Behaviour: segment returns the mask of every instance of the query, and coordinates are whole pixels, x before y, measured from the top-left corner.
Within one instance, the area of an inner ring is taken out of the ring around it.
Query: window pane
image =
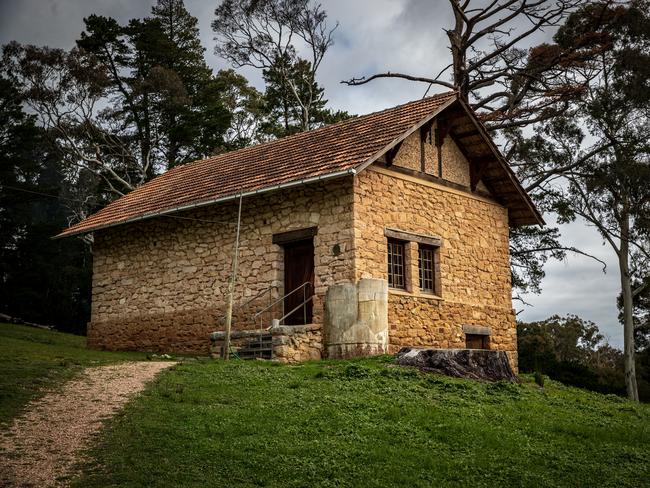
[[[405,287],[405,273],[404,250],[404,244],[398,241],[390,240],[388,242],[388,287],[404,289]]]
[[[421,291],[427,293],[435,293],[435,249],[432,247],[419,246],[418,254],[419,266],[419,286]]]

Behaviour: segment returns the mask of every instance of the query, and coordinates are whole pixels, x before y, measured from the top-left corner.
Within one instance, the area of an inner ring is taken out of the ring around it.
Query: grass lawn
[[[14,418],[31,399],[78,373],[83,367],[133,359],[143,360],[147,356],[142,353],[116,353],[86,350],[84,337],[24,326],[0,323],[0,427]]]
[[[390,357],[350,361],[326,361],[289,366],[265,362],[200,362],[179,364],[161,375],[146,391],[110,422],[92,452],[93,459],[75,484],[80,487],[203,486],[351,487],[366,486],[434,486],[635,487],[650,486],[650,405],[635,405],[622,398],[591,393],[548,381],[543,390],[528,379],[522,384],[489,384],[439,377],[392,365]]]

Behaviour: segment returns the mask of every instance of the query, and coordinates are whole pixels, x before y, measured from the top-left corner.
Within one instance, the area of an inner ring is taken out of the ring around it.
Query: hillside
[[[324,361],[291,366],[268,362],[188,360],[165,372],[108,424],[92,449],[80,478],[73,481],[73,486],[356,486],[592,486],[633,487],[650,486],[650,465],[646,462],[650,446],[650,405],[633,404],[620,397],[602,395],[568,387],[548,380],[543,390],[525,376],[522,384],[488,384],[440,377],[393,365],[390,357],[350,361]],[[85,350],[83,338],[17,326],[0,325],[0,356],[3,373],[0,388],[1,418],[8,420],[45,387],[53,387],[79,372],[81,367],[132,359],[146,359],[143,354],[119,354]]]
[[[201,362],[181,364],[168,372],[112,424],[94,453],[94,460],[77,486],[374,486],[587,486],[638,487],[650,484],[650,468],[646,460],[650,447],[650,406],[632,404],[622,398],[591,393],[548,381],[543,390],[526,378],[524,384],[483,384],[428,375],[392,365],[392,358],[343,362],[326,361],[293,366],[261,362]]]
[[[0,427],[21,412],[27,402],[40,395],[49,388],[53,388],[81,371],[84,367],[108,364],[129,360],[146,360],[146,353],[122,353],[87,350],[85,337],[20,325],[0,323]]]

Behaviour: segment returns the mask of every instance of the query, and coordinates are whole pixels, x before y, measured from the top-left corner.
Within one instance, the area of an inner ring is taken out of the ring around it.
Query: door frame
[[[315,271],[315,250],[314,237],[317,233],[317,227],[311,227],[275,234],[273,236],[273,243],[282,246],[283,250],[282,256],[283,262],[283,294],[285,295],[291,291],[287,285],[288,280],[287,249],[300,244],[310,245],[312,253],[309,259],[311,263],[311,286],[307,286],[307,297],[313,297],[314,293]],[[302,309],[297,310],[293,315],[286,318],[284,322],[295,322],[286,325],[304,325],[299,322],[311,323],[313,319],[313,299],[305,304],[306,311]],[[293,308],[302,301],[303,293],[296,292],[296,297],[285,297],[283,303],[284,313],[288,313]],[[303,317],[306,312],[306,320],[299,320],[299,315]],[[294,284],[293,290],[304,283]]]

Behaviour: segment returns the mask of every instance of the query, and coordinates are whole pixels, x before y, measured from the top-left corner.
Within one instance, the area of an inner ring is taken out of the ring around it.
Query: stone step
[[[272,348],[273,344],[272,341],[265,341],[261,342],[255,341],[251,341],[246,344],[245,348],[256,348],[254,349],[263,348]]]
[[[264,359],[272,359],[273,355],[273,348],[241,348],[237,351],[237,355],[241,360]]]
[[[250,338],[246,343],[246,345],[238,350],[237,354],[239,358],[244,360],[261,359],[273,359],[273,338],[271,334],[260,334],[259,336]]]

